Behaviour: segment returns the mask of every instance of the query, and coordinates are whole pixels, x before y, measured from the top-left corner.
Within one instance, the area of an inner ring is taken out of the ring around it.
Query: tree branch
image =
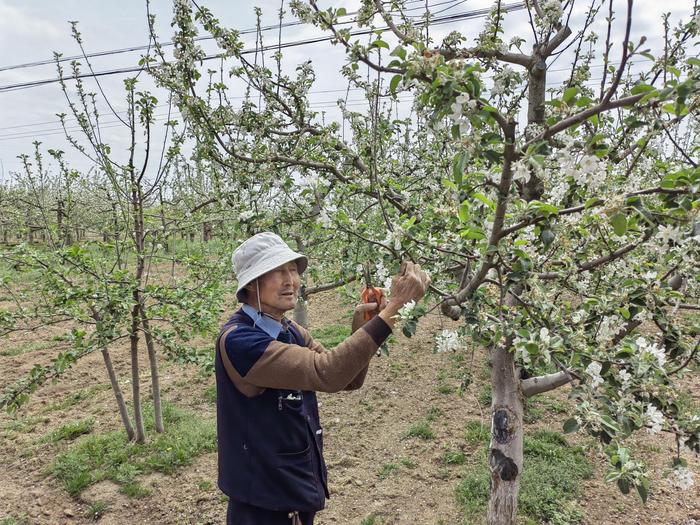
[[[553,390],[569,383],[575,379],[568,371],[560,371],[554,373],[536,377],[529,378],[521,381],[521,387],[524,397],[528,398],[538,394]]]

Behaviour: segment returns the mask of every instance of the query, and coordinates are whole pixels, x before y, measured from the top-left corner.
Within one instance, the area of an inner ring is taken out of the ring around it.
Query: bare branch
[[[521,381],[521,387],[524,397],[528,398],[538,394],[550,391],[565,385],[574,380],[574,377],[567,371],[560,371],[554,373],[536,377],[529,378]]]

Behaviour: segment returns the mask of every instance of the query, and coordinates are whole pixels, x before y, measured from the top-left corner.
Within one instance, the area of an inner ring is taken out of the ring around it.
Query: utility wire
[[[333,40],[334,36],[325,36],[278,44],[272,44],[257,48],[249,48],[241,51],[241,55],[250,54],[283,48],[289,48],[313,44]],[[491,8],[487,8],[434,18],[431,22],[431,26],[441,25],[463,20],[487,16]],[[129,67],[85,73],[63,78],[65,80],[100,77],[142,71],[144,66]],[[59,78],[46,79],[0,86],[0,93],[20,90],[60,82]],[[388,25],[380,28],[352,31],[350,36],[359,36],[371,34],[377,30],[388,30]],[[510,11],[525,9],[525,2],[504,5],[501,10]],[[208,55],[201,59],[202,62],[222,58],[221,54]]]
[[[18,69],[28,68],[66,62],[88,58],[102,57],[139,51],[147,50],[151,47],[147,44],[90,53],[85,55],[61,56],[57,59],[50,59],[30,62],[7,66],[0,66],[0,72]],[[260,27],[260,32],[264,32],[302,25],[305,25],[305,22],[296,21]],[[431,5],[428,7],[438,7],[446,4],[453,3],[447,10],[467,0],[458,1],[454,0],[446,0]],[[258,32],[258,28],[248,28],[238,32],[238,35],[254,34]],[[204,36],[193,39],[197,42],[213,40],[213,36]],[[162,47],[168,47],[174,45],[174,42],[169,41],[161,44]],[[339,22],[339,25],[346,25],[354,22],[355,20]],[[407,9],[406,11],[412,11],[424,8],[422,6]],[[423,0],[412,0],[406,4],[411,4],[420,2]],[[354,16],[358,12],[349,12],[346,16]]]

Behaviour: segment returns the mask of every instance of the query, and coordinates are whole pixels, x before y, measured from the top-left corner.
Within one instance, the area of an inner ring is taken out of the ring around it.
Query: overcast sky
[[[0,0],[0,68],[50,59],[55,50],[68,57],[81,53],[70,37],[69,20],[78,20],[87,53],[139,46],[148,43],[145,0],[123,0],[119,2],[101,0]],[[31,81],[56,78],[55,65],[0,70],[0,159],[4,177],[21,167],[17,154],[31,153],[33,140],[40,140],[45,148],[64,149],[72,166],[86,170],[91,164],[66,145],[55,114],[67,111],[66,101],[57,84],[2,92],[1,87]],[[285,50],[284,66],[289,68],[308,59],[312,60],[319,77],[310,97],[318,109],[327,111],[328,118],[336,118],[338,112],[332,108],[347,85],[338,72],[344,60],[343,50],[326,42]],[[669,10],[674,21],[691,13],[693,0],[636,0],[633,31],[635,41],[645,34],[652,52],[659,49],[662,32],[661,13]],[[274,25],[281,0],[201,0],[200,5],[207,5],[226,26],[238,29],[249,29],[255,26],[254,5],[263,8],[263,25]],[[429,0],[429,4],[437,4],[433,11],[447,10],[442,14],[456,14],[493,5],[493,0]],[[143,51],[93,58],[93,69],[102,70],[135,66]],[[170,24],[172,2],[168,0],[152,0],[152,11],[157,15],[159,37],[165,41],[172,36]],[[122,83],[126,75],[115,75],[102,78],[102,85],[118,112],[124,109]],[[125,144],[124,130],[116,125],[116,117],[104,115],[105,138],[114,145]],[[519,34],[527,35],[529,29],[521,11],[506,17],[506,38]],[[468,35],[477,35],[483,23],[482,19],[450,26],[444,25],[431,31],[438,36],[456,28]],[[282,41],[300,40],[321,34],[313,27],[295,26],[283,30]],[[344,5],[350,10],[358,4],[357,0],[321,2],[321,6]],[[143,73],[140,78],[141,89],[154,89],[162,104],[165,100]],[[266,44],[276,43],[277,31],[265,33]],[[361,94],[351,94],[349,98],[361,107]],[[618,54],[622,19],[621,13],[616,36]],[[555,68],[565,70],[569,62],[559,59]],[[627,1],[614,0],[615,8],[622,11]],[[251,47],[254,42],[254,34],[242,37]],[[604,35],[602,15],[597,30]],[[584,1],[576,16],[584,16]],[[214,48],[204,43],[205,50],[213,52]],[[157,115],[166,109],[159,108]]]

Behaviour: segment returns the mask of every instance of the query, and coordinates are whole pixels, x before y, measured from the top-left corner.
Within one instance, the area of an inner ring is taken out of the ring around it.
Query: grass
[[[20,517],[8,516],[0,519],[0,525],[30,525],[29,519],[25,516]]]
[[[523,522],[528,524],[547,523],[554,525],[569,525],[579,523],[583,517],[581,510],[573,501],[580,492],[581,481],[592,476],[592,468],[580,447],[573,447],[568,444],[564,437],[557,433],[542,430],[524,437],[524,471],[522,475],[519,502],[519,510]],[[490,476],[486,457],[478,464],[470,468],[456,489],[456,498],[463,510],[467,523],[483,514],[488,501]],[[488,442],[489,436],[485,435],[482,442],[485,446]]]
[[[360,525],[379,525],[378,518],[378,516],[374,513],[372,513],[367,516],[361,521]]]
[[[85,420],[69,423],[62,426],[43,437],[37,442],[42,443],[52,443],[54,444],[63,441],[73,440],[81,435],[91,433],[94,426],[94,420],[90,418]]]
[[[444,465],[461,465],[465,463],[467,459],[466,453],[460,451],[456,451],[446,450],[442,455],[440,459]]]
[[[381,480],[385,479],[394,473],[398,472],[400,468],[399,464],[395,463],[387,463],[382,465],[379,470],[378,475]]]
[[[94,521],[98,521],[107,511],[109,509],[109,505],[105,502],[101,500],[98,500],[91,503],[88,508],[86,512],[86,517]]]
[[[409,458],[401,458],[396,462],[392,462],[386,463],[379,468],[378,474],[379,478],[383,480],[387,478],[391,475],[399,472],[402,467],[408,469],[413,469],[417,467],[416,462]]]
[[[216,402],[217,394],[217,389],[215,384],[208,387],[204,390],[203,397],[206,402],[210,403],[214,403]]]
[[[333,324],[312,330],[312,334],[313,338],[322,344],[326,349],[333,349],[341,343],[350,335],[351,327],[344,325]]]
[[[417,438],[425,440],[431,440],[436,437],[434,431],[432,430],[428,421],[422,421],[411,426],[402,436],[403,439],[412,438]]]
[[[96,385],[79,391],[72,394],[65,399],[48,405],[40,412],[45,413],[54,411],[63,410],[70,408],[85,400],[89,399],[94,396],[98,392],[108,390],[112,387],[108,384],[103,384],[99,385]]]
[[[137,476],[152,472],[171,474],[180,467],[188,465],[200,454],[216,450],[216,429],[213,421],[200,419],[194,415],[180,410],[164,402],[163,414],[166,433],[156,434],[153,429],[152,412],[150,407],[145,407],[147,436],[148,441],[142,445],[128,442],[124,431],[116,431],[101,435],[91,435],[77,441],[66,451],[58,455],[50,469],[50,473],[62,482],[67,492],[74,496],[90,485],[105,480],[110,480],[118,484],[122,492],[131,497],[141,497],[149,492],[136,481]]]
[[[28,353],[40,350],[44,350],[56,345],[55,341],[34,341],[18,346],[9,348],[0,352],[0,356],[4,356],[6,357],[22,355]]]
[[[471,421],[466,424],[465,438],[468,444],[472,446],[476,446],[484,443],[488,443],[490,436],[490,432],[488,428],[479,421]]]
[[[477,399],[480,404],[485,407],[491,405],[492,399],[492,394],[491,385],[488,383],[484,383],[479,391],[478,396],[477,394]]]

